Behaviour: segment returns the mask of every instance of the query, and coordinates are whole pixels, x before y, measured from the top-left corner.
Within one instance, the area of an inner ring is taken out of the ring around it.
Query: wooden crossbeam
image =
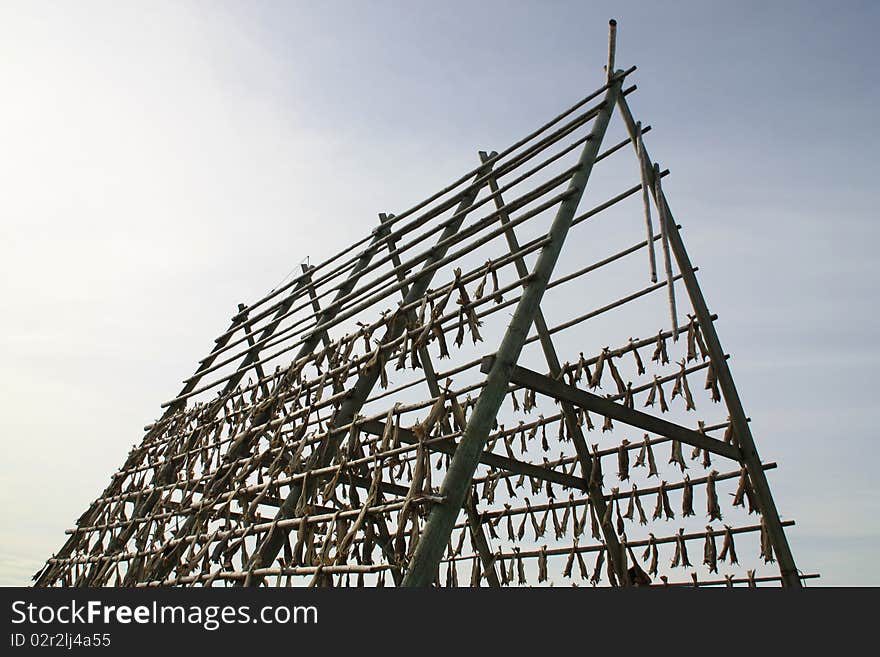
[[[739,448],[701,433],[609,400],[525,368],[514,366],[512,369],[511,382],[531,389],[558,400],[569,402],[585,409],[652,433],[658,434],[742,463],[742,457]],[[490,370],[494,361],[494,356],[488,356],[481,364],[482,371],[486,372]]]

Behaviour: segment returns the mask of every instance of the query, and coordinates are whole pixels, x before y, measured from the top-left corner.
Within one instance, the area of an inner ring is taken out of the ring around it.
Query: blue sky
[[[236,303],[259,297],[307,256],[320,260],[372,229],[377,212],[405,209],[475,164],[477,149],[500,149],[601,84],[609,17],[619,20],[618,65],[638,65],[633,109],[654,127],[647,140],[652,155],[673,172],[665,185],[711,308],[720,315],[718,327],[763,457],[781,463],[770,479],[781,512],[799,523],[788,532],[800,568],[823,573],[822,584],[880,584],[874,563],[880,538],[873,375],[880,364],[875,164],[880,6],[867,2],[669,2],[361,2],[4,2],[0,8],[0,71],[5,99],[0,109],[0,288],[6,311],[0,339],[3,460],[0,478],[0,584],[21,584],[64,540],[63,532],[103,487],[141,433],[228,322]]]

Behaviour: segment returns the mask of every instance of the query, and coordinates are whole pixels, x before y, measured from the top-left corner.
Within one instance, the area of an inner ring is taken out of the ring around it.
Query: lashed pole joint
[[[441,494],[446,500],[432,508],[404,581],[404,586],[428,586],[433,581],[444,550],[465,500],[471,482],[491,429],[508,388],[512,369],[516,364],[555,266],[593,167],[625,74],[621,72],[615,74],[606,93],[603,105],[595,120],[592,132],[582,151],[577,170],[570,182],[567,195],[560,205],[548,233],[550,240],[541,250],[533,272],[534,276],[523,292],[497,354],[497,358],[469,419],[462,439],[451,462],[441,488]]]

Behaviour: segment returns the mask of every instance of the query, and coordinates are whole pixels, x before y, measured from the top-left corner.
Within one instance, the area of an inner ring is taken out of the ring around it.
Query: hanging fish
[[[413,370],[422,368],[422,366],[418,353],[420,345],[416,339],[410,339],[410,366]]]
[[[547,572],[547,553],[546,555],[547,545],[542,545],[539,551],[538,562],[538,582],[543,582],[548,580]]]
[[[581,580],[586,580],[589,575],[589,571],[582,554],[581,551],[575,548],[577,562],[579,568],[579,572]]]
[[[605,416],[604,423],[603,422],[602,432],[608,431],[612,431],[613,429],[612,418],[609,416]]]
[[[704,388],[711,391],[711,398],[715,403],[720,402],[721,398],[714,369],[713,364],[710,362],[707,368],[707,376]]]
[[[660,408],[661,412],[668,412],[669,410],[664,394],[664,392],[660,381],[655,375],[655,379],[654,377],[657,393],[659,398]]]
[[[686,361],[690,362],[697,359],[696,348],[696,329],[695,316],[688,314],[689,321],[687,331],[687,348]]]
[[[682,499],[682,514],[684,517],[696,515],[693,509],[693,486],[690,480],[689,476],[685,475]]]
[[[658,494],[658,500],[662,502],[662,508],[665,515],[666,519],[674,519],[675,515],[672,509],[669,499],[665,481],[661,481]]]
[[[636,347],[633,338],[629,338],[628,346],[630,350],[633,354],[636,365],[638,375],[642,375],[645,374],[645,369],[642,360]]]
[[[622,379],[618,370],[613,361],[613,356],[606,346],[603,353],[606,353],[606,360],[609,370],[620,394],[624,394],[626,390],[626,387]]]
[[[590,509],[591,523],[591,533],[592,537],[596,540],[602,540],[602,536],[601,531],[595,509],[594,505],[591,502],[589,505]]]
[[[550,510],[553,522],[554,534],[556,540],[559,540],[563,534],[559,519],[557,513],[556,507],[557,506],[553,505]],[[552,505],[552,499],[551,502]]]
[[[606,505],[602,520],[602,525],[609,528],[612,528],[614,494],[615,496],[620,490],[616,488],[612,488],[612,497],[608,501]]]
[[[681,395],[685,400],[685,407],[687,411],[695,410],[695,407],[692,394],[689,387],[686,375],[685,366],[685,359],[679,362],[680,369],[676,376],[672,393],[670,398],[674,400],[676,396]]]
[[[630,443],[627,439],[623,439],[618,448],[618,476],[619,480],[624,481],[629,479],[629,452],[628,447]]]
[[[457,317],[457,329],[454,344],[459,347],[463,344],[465,333],[465,328],[466,318],[464,308],[460,308]]]
[[[612,489],[614,496],[613,501],[615,506],[616,512],[616,530],[618,535],[623,535],[625,530],[625,526],[621,515],[619,501],[618,493]]]
[[[601,488],[603,484],[603,477],[601,465],[601,458],[598,452],[598,444],[593,444],[593,452],[590,477],[589,482],[589,487],[597,487]]]
[[[594,431],[594,426],[592,422],[591,417],[589,413],[586,409],[579,409],[581,410],[579,418],[581,427],[585,422],[588,431]]]
[[[717,553],[714,532],[711,526],[706,526],[707,531],[704,546],[704,557],[703,564],[709,566],[709,572],[716,573],[718,572],[717,563]]]
[[[743,488],[741,493],[738,489],[737,493],[741,496],[742,494],[748,502],[748,514],[756,513],[760,513],[760,507],[749,477],[745,468],[741,469],[740,486]],[[739,506],[743,506],[741,497]]]
[[[633,483],[628,503],[626,512],[623,514],[625,518],[632,521],[634,518],[635,508],[635,504],[637,497],[637,486]]]
[[[527,514],[533,528],[535,534],[535,538],[538,538],[542,533],[538,522],[530,503],[529,499],[525,497],[525,503],[527,510]]]
[[[680,528],[676,536],[676,546],[673,558],[671,564],[672,567],[677,567],[680,565],[686,568],[691,568],[692,564],[690,563],[687,551],[686,544],[684,537],[684,529]]]
[[[527,580],[525,574],[523,560],[518,547],[513,548],[516,555],[517,567],[518,580],[518,584],[523,585],[527,584]]]
[[[567,578],[571,578],[572,574],[572,570],[577,551],[578,545],[578,541],[575,537],[573,544],[571,551],[570,551],[563,571],[562,576]]]
[[[760,556],[763,558],[765,563],[775,562],[772,542],[769,531],[766,525],[766,519],[762,514],[760,529]]]
[[[496,267],[489,265],[491,266],[490,273],[492,279],[493,287],[493,292],[492,296],[494,304],[501,304],[503,301],[503,297],[500,290],[499,282]],[[489,262],[491,263],[491,259]]]
[[[627,408],[634,409],[634,400],[632,387],[632,383],[628,382],[626,386],[623,402],[623,406]]]
[[[688,467],[685,462],[683,456],[681,443],[677,440],[671,440],[671,454],[668,463],[673,464],[677,464],[682,472]]]
[[[474,293],[474,298],[478,300],[482,299],[488,279],[488,274],[491,266],[491,262],[487,262],[485,266],[486,268],[482,278],[479,283]]]
[[[709,357],[708,351],[703,339],[701,330],[699,326],[695,325],[694,335],[696,343],[700,353],[701,359],[704,361],[708,359]]]
[[[723,441],[727,444],[738,446],[738,441],[736,440],[735,433],[733,429],[733,425],[730,416],[728,416],[725,431],[723,438]]]
[[[639,516],[639,524],[643,526],[648,524],[646,514],[641,504],[641,498],[639,494],[635,492],[634,496],[635,502],[635,506]]]
[[[523,410],[526,413],[530,413],[535,406],[535,394],[534,390],[526,389],[524,393]]]
[[[651,360],[655,362],[660,362],[661,366],[669,363],[669,359],[667,354],[665,338],[662,331],[658,332],[656,344]]]
[[[535,539],[543,537],[546,531],[546,527],[549,514],[550,510],[548,506],[545,510],[544,514],[536,529],[536,534]],[[551,502],[552,505],[552,499]]]
[[[601,386],[601,381],[605,360],[605,355],[607,348],[601,351],[598,357],[595,365],[595,369],[589,382],[589,388],[594,389]]]
[[[431,332],[436,338],[440,349],[439,356],[440,359],[449,358],[450,356],[447,343],[446,342],[445,333],[439,321],[437,321],[432,323],[431,328]]]
[[[447,563],[446,586],[448,588],[456,588],[458,584],[457,581],[457,575],[455,566],[455,562],[450,561]]]
[[[604,562],[605,554],[605,548],[604,544],[599,551],[597,557],[596,563],[590,580],[591,584],[596,585],[601,581],[601,570]]]
[[[645,457],[647,457],[648,471],[648,478],[655,476],[659,476],[653,451],[648,434],[645,434],[642,449],[635,465],[635,466],[644,465]]]
[[[572,513],[574,520],[574,528],[573,532],[576,537],[582,535],[586,526],[588,509],[589,504],[588,502],[584,504],[582,516],[579,519],[574,508]],[[574,504],[573,500],[571,500],[570,505],[573,509]]]
[[[584,374],[586,377],[586,381],[589,382],[592,377],[589,367],[584,357],[583,352],[579,352],[579,358],[576,369],[575,374],[575,382],[579,382]]]
[[[649,391],[648,395],[645,400],[644,407],[652,406],[655,404],[656,400],[658,384],[656,375],[655,375]]]
[[[478,329],[482,324],[472,306],[468,306],[466,311],[468,324],[471,334],[473,344],[478,344],[476,343],[483,340],[483,339]]]
[[[728,560],[731,565],[738,564],[738,559],[736,554],[733,536],[732,529],[729,525],[725,525],[725,530],[722,547],[721,551],[718,558],[723,561]]]
[[[649,445],[647,441],[647,435],[645,435],[645,440],[641,446],[639,452],[633,465],[634,468],[642,467],[646,467],[646,463],[647,449]]]
[[[692,452],[691,456],[692,460],[698,459],[702,453],[702,466],[708,469],[711,465],[711,458],[708,450],[699,447],[695,447]],[[707,436],[705,427],[705,423],[700,419],[698,422],[698,433]]]
[[[647,561],[650,557],[650,562],[648,570],[648,574],[655,576],[658,574],[658,549],[655,537],[653,533],[649,533],[649,541],[642,556],[642,562]]]
[[[707,514],[710,520],[721,520],[722,518],[716,491],[716,483],[715,481],[719,473],[715,470],[713,470],[708,474],[706,487],[707,491]]]
[[[569,519],[574,515],[572,511],[573,498],[573,494],[571,492],[569,495],[569,500],[565,507],[563,514],[562,520],[560,522],[560,534],[563,535],[567,532],[568,527]]]

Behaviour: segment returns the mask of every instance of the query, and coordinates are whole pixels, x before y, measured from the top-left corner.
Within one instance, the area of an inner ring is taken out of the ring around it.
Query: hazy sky
[[[22,584],[65,540],[64,532],[105,486],[150,422],[226,326],[237,304],[262,296],[308,255],[318,261],[374,228],[377,212],[403,210],[475,165],[477,149],[503,148],[601,84],[608,18],[619,19],[618,66],[638,65],[633,106],[654,127],[647,140],[652,155],[673,172],[665,186],[709,301],[763,457],[781,463],[769,476],[781,514],[799,523],[787,531],[800,569],[822,573],[821,584],[880,584],[876,560],[880,538],[875,372],[880,365],[876,178],[880,5],[873,2],[251,2],[5,2],[0,3],[0,245],[2,460],[0,464],[0,584]]]

